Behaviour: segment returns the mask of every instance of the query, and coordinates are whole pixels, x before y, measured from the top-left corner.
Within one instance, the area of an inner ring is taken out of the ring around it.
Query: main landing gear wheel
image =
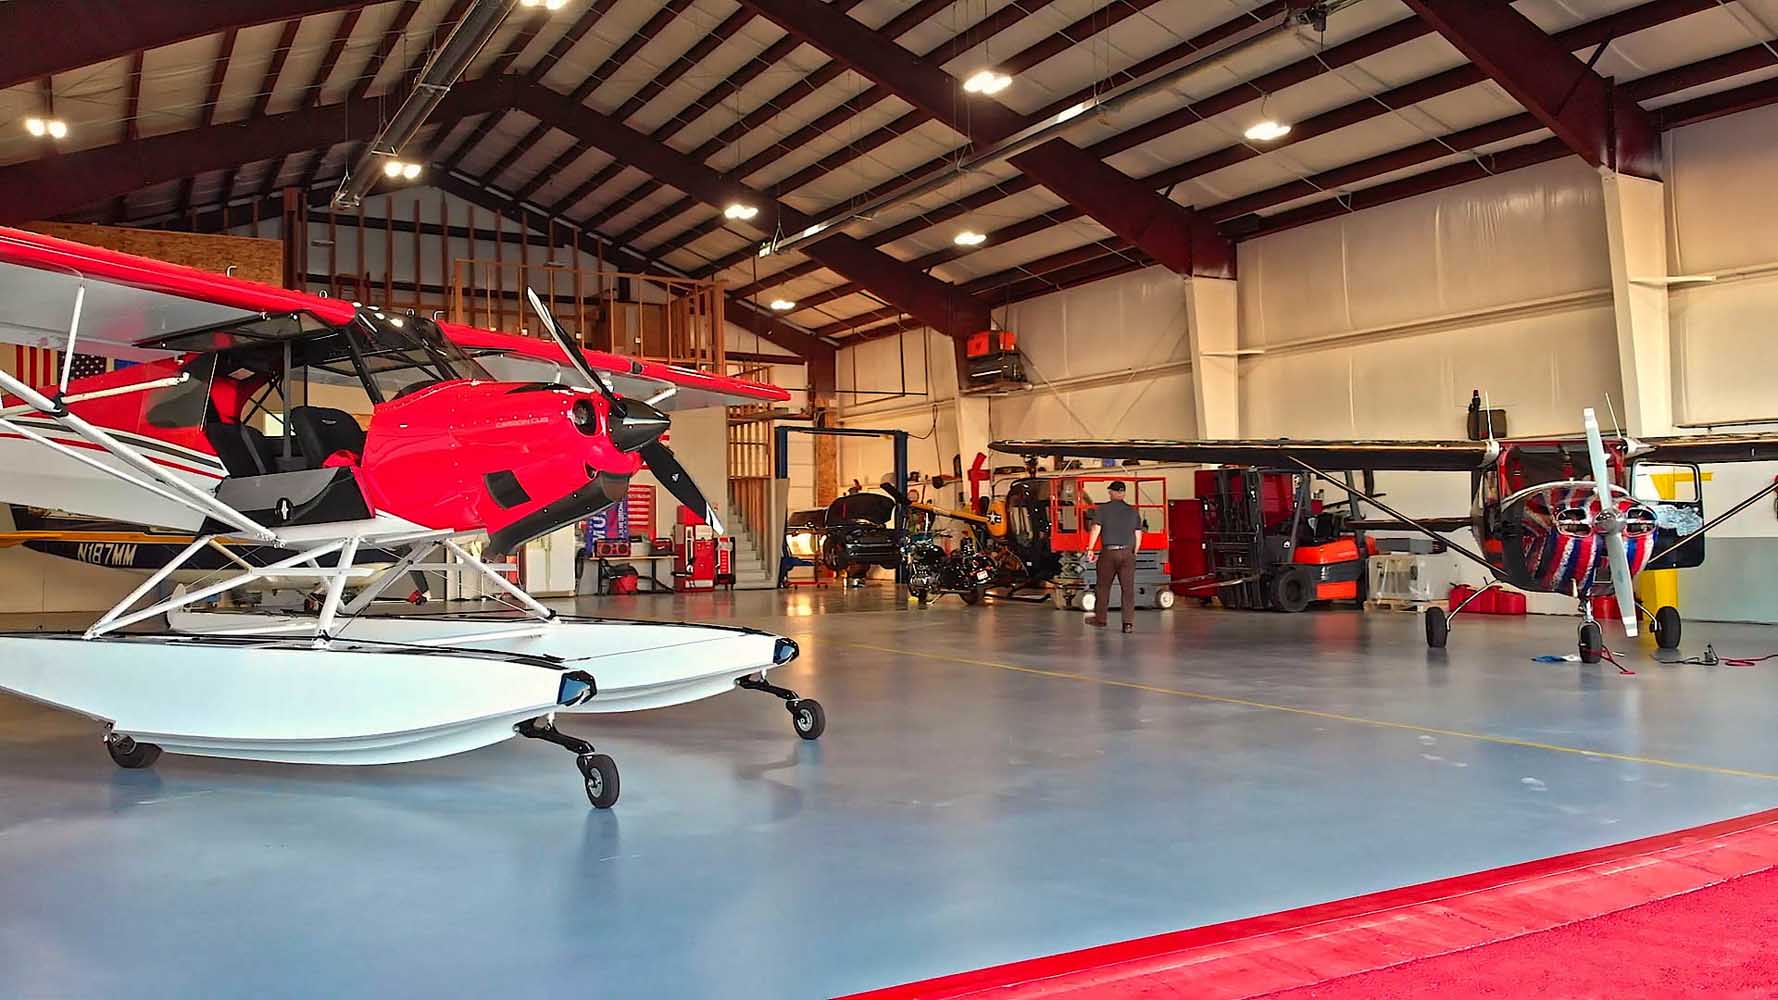
[[[924,606],[931,602],[931,596],[930,592],[924,589],[911,589],[910,594],[916,600],[919,605]]]
[[[986,588],[976,588],[969,590],[961,591],[959,595],[965,604],[971,606],[979,605],[984,599],[986,592]]]
[[[1601,627],[1597,622],[1587,621],[1580,625],[1578,646],[1581,663],[1595,664],[1601,661],[1604,646]]]
[[[783,700],[792,717],[793,727],[798,736],[806,740],[816,740],[824,733],[826,725],[825,714],[821,704],[813,699],[803,698],[794,691],[772,684],[760,673],[736,679],[735,684],[743,689],[763,692]]]
[[[1427,643],[1429,648],[1442,649],[1446,647],[1449,633],[1449,623],[1447,614],[1443,608],[1435,607],[1429,607],[1423,616]]]
[[[1171,609],[1176,604],[1176,596],[1171,589],[1163,589],[1156,594],[1156,606],[1161,610]]]
[[[824,710],[818,701],[811,699],[799,699],[786,704],[793,719],[793,727],[800,738],[807,740],[816,740],[824,733],[826,723]]]
[[[1678,649],[1682,631],[1682,622],[1680,614],[1676,608],[1671,606],[1663,606],[1654,614],[1653,629],[1658,648],[1667,650]]]
[[[158,745],[137,741],[128,735],[112,734],[106,738],[107,749],[113,761],[120,767],[127,769],[143,769],[152,766],[163,752]]]
[[[603,752],[578,755],[576,763],[583,776],[586,794],[592,806],[599,809],[609,809],[618,801],[620,790],[620,776],[614,760]]]

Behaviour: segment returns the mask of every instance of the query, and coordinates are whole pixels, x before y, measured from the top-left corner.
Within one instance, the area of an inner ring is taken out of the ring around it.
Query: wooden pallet
[[[1439,606],[1441,602],[1433,601],[1417,601],[1408,599],[1386,598],[1373,598],[1366,601],[1366,609],[1372,609],[1403,612],[1421,612],[1430,607]]]

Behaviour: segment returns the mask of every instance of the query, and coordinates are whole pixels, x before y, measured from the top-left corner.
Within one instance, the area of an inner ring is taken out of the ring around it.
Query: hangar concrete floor
[[[1642,649],[1626,659],[1636,672],[1531,662],[1532,655],[1572,650],[1572,621],[1466,619],[1444,653],[1428,653],[1415,615],[1334,611],[1293,616],[1181,609],[1142,615],[1136,636],[1088,630],[1077,615],[1020,603],[967,610],[954,597],[922,610],[879,588],[628,599],[581,610],[641,617],[740,620],[798,637],[805,656],[774,676],[825,702],[831,726],[817,745],[797,740],[778,701],[743,692],[667,710],[567,724],[619,760],[623,800],[609,813],[587,808],[568,754],[523,740],[452,758],[388,768],[326,769],[167,757],[150,773],[114,769],[89,722],[0,695],[0,987],[7,996],[178,995],[493,995],[514,990],[621,996],[819,997],[1311,903],[1611,843],[1778,806],[1778,670],[1660,666]],[[1778,642],[1771,628],[1691,623],[1687,647],[1762,654]]]

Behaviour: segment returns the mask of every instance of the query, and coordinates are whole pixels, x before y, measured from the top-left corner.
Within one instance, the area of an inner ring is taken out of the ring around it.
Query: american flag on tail
[[[37,388],[59,385],[64,353],[50,348],[23,346],[15,346],[9,371],[30,386]],[[70,381],[105,373],[115,367],[112,360],[102,356],[76,352],[73,357],[70,373]],[[116,363],[120,367],[128,363]]]

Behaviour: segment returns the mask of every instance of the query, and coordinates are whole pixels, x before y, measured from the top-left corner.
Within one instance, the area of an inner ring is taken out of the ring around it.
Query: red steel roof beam
[[[1635,102],[1614,93],[1612,84],[1586,65],[1579,63],[1569,50],[1513,8],[1485,9],[1468,0],[1402,0],[1590,165],[1650,178],[1659,178],[1661,152],[1653,119]]]

